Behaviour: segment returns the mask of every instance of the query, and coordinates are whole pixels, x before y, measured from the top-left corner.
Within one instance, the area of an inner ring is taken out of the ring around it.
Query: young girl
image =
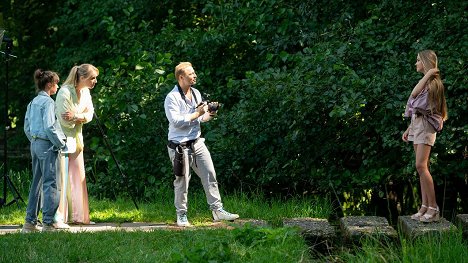
[[[437,57],[434,51],[430,50],[425,50],[417,54],[416,70],[424,75],[423,77],[414,88],[408,100],[405,116],[411,118],[411,123],[405,132],[403,133],[402,140],[406,142],[413,141],[416,160],[415,164],[419,175],[422,200],[422,204],[418,212],[410,217],[413,219],[423,222],[432,222],[440,220],[439,209],[436,200],[433,180],[429,170],[428,165],[431,148],[435,144],[436,133],[442,129],[443,121],[447,119],[447,107],[444,92],[444,88],[439,74]]]
[[[56,171],[59,150],[65,149],[66,138],[60,126],[55,117],[55,106],[54,101],[50,96],[57,92],[59,79],[57,73],[50,71],[44,71],[39,69],[34,72],[34,78],[38,94],[28,105],[25,117],[24,131],[30,142],[33,176],[30,188],[25,223],[22,230],[23,233],[39,231],[40,229],[37,225],[38,218],[37,218],[40,207],[40,201],[41,187],[43,194],[43,205],[42,209],[43,221],[43,226],[42,231],[51,231],[56,229],[53,219],[59,204],[60,189],[57,184]]]

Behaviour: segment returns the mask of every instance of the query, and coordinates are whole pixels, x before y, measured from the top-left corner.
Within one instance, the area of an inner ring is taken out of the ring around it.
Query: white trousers
[[[204,142],[205,138],[199,138],[193,145],[193,147],[184,150],[188,153],[186,161],[189,165],[185,167],[185,176],[175,176],[174,185],[175,198],[174,203],[177,214],[187,213],[188,191],[191,175],[189,167],[191,167],[201,180],[209,207],[212,210],[216,210],[223,207],[218,187],[218,183],[216,178],[216,174],[209,150],[207,148]],[[168,152],[172,165],[175,155],[175,150],[168,147]]]

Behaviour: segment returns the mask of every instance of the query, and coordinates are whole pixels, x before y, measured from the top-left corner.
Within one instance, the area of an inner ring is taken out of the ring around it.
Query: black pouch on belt
[[[184,176],[184,164],[183,149],[179,144],[175,149],[175,154],[173,164],[173,170],[175,175],[178,176]]]

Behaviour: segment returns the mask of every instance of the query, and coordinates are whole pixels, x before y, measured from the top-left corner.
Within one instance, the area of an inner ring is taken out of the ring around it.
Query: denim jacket
[[[49,140],[58,149],[63,149],[65,146],[66,138],[55,116],[55,107],[54,100],[44,91],[40,91],[36,97],[28,104],[24,122],[24,131],[26,135],[31,142],[35,139]]]

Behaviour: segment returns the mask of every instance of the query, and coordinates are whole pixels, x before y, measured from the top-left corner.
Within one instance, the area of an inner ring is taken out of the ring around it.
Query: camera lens
[[[218,110],[219,106],[219,104],[215,102],[212,102],[208,104],[208,110],[211,112],[216,112]]]

